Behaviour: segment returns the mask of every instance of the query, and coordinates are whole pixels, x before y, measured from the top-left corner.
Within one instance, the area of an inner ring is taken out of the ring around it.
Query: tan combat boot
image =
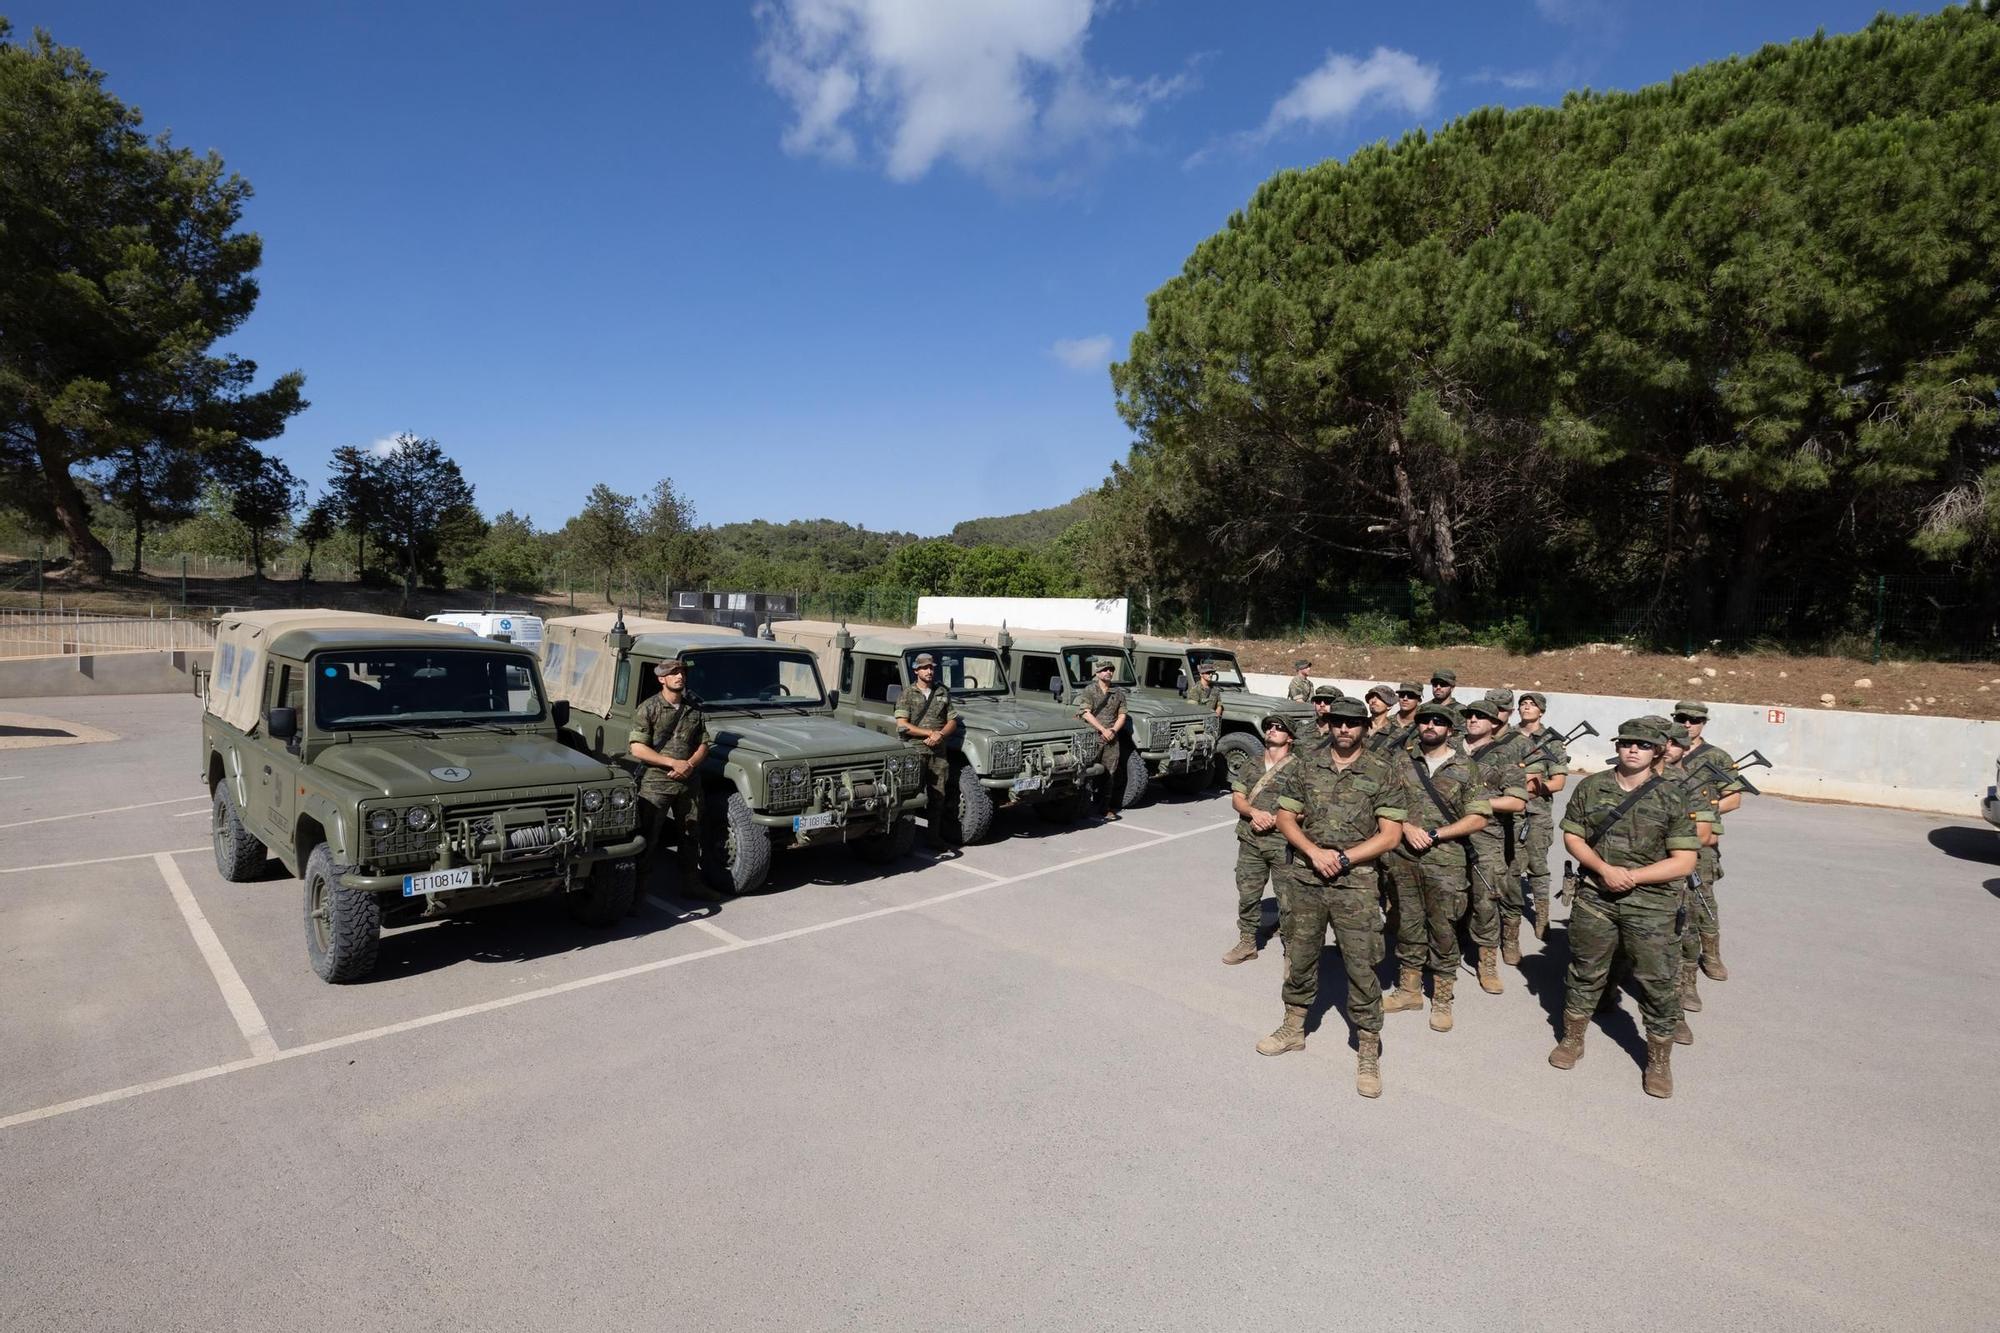
[[[1568,1070],[1574,1067],[1583,1054],[1589,1016],[1566,1011],[1563,1017],[1563,1036],[1548,1057],[1550,1065],[1560,1070]]]
[[[1695,963],[1684,961],[1681,968],[1680,985],[1682,1006],[1685,1012],[1700,1012],[1704,1006],[1697,988],[1697,980],[1699,969]]]
[[[1375,1098],[1381,1096],[1382,1082],[1379,1067],[1381,1044],[1380,1033],[1363,1031],[1358,1034],[1358,1057],[1356,1087],[1358,1093],[1364,1097]]]
[[[1537,940],[1545,940],[1548,932],[1552,901],[1548,895],[1532,899],[1531,909],[1533,913],[1533,932]]]
[[[1704,933],[1700,936],[1702,948],[1700,963],[1700,968],[1703,974],[1713,981],[1727,981],[1729,973],[1720,956],[1719,931],[1715,933]]]
[[[1674,1044],[1681,1045],[1692,1045],[1694,1041],[1694,1036],[1690,1027],[1684,1018],[1676,1021],[1676,1026],[1672,1038]]]
[[[1522,957],[1519,944],[1520,918],[1502,918],[1501,930],[1500,958],[1506,965],[1518,967]]]
[[[1656,1037],[1647,1035],[1648,1062],[1644,1073],[1642,1087],[1648,1095],[1659,1098],[1671,1098],[1673,1090],[1671,1063],[1671,1052],[1674,1042],[1672,1037]]]
[[[1503,992],[1503,985],[1498,972],[1498,949],[1494,947],[1481,947],[1478,952],[1478,979],[1481,990],[1489,994],[1499,994]]]
[[[1271,1056],[1306,1048],[1304,1028],[1307,1011],[1303,1006],[1286,1005],[1286,1018],[1277,1029],[1257,1043],[1256,1049],[1259,1054]]]
[[[1254,938],[1241,938],[1229,951],[1222,956],[1222,963],[1229,965],[1235,965],[1257,958],[1259,950]]]
[[[1450,972],[1434,976],[1432,1000],[1429,1027],[1436,1032],[1449,1032],[1453,1026],[1452,1002],[1455,978]]]
[[[1422,1010],[1424,1003],[1421,968],[1402,966],[1399,972],[1398,986],[1382,999],[1385,1014],[1410,1010]]]

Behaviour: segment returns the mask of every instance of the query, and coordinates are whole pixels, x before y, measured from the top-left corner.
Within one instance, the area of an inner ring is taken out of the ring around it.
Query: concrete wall
[[[916,624],[941,625],[952,619],[962,624],[997,625],[1004,621],[1010,628],[1096,630],[1123,633],[1127,627],[1127,599],[970,597],[923,597],[919,598]]]
[[[0,659],[0,698],[175,693],[193,693],[195,668],[207,666],[213,653],[208,650],[138,650]]]
[[[1712,703],[1706,739],[1736,755],[1758,748],[1774,767],[1747,771],[1746,776],[1766,793],[1979,817],[1981,796],[1995,781],[1995,759],[2000,756],[2000,722],[1866,713],[1827,709],[1785,709]],[[1643,714],[1670,714],[1675,699],[1582,695],[1549,691],[1548,722],[1565,731],[1581,720],[1589,720],[1604,736],[1584,739],[1570,750],[1578,770],[1601,768],[1611,757],[1610,734],[1625,720]],[[1246,677],[1252,690],[1283,695],[1289,676],[1252,673]],[[1484,695],[1488,685],[1462,681],[1455,694],[1462,699]],[[1359,695],[1377,681],[1334,680],[1344,691]]]

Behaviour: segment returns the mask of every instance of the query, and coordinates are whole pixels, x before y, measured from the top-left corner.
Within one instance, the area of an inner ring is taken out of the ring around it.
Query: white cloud
[[[1049,349],[1050,354],[1072,371],[1097,371],[1110,363],[1114,341],[1110,336],[1101,334],[1078,338],[1056,339]]]
[[[1101,151],[1138,128],[1151,106],[1186,91],[1192,77],[1136,80],[1106,75],[1084,59],[1090,24],[1106,0],[764,0],[755,10],[763,35],[759,53],[766,79],[789,103],[794,117],[781,140],[786,151],[841,162],[878,161],[895,181],[914,181],[944,160],[987,178],[1008,179],[1066,155]]]
[[[396,436],[378,438],[371,442],[367,448],[367,452],[378,457],[387,457],[399,451],[400,447],[400,437]]]
[[[1272,108],[1262,132],[1267,137],[1297,124],[1317,128],[1344,122],[1365,107],[1381,106],[1421,116],[1433,107],[1441,80],[1439,70],[1402,51],[1378,46],[1364,61],[1335,51],[1316,69],[1299,80]]]

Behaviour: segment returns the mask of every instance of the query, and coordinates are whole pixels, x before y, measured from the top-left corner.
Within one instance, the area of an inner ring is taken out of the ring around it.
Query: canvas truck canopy
[[[599,613],[546,620],[539,649],[543,666],[544,684],[552,700],[566,700],[583,711],[606,716],[612,707],[617,658],[610,639],[621,617],[614,613]],[[743,640],[746,636],[732,627],[627,615],[622,618],[626,634],[636,639],[640,635]]]
[[[261,721],[262,667],[273,650],[300,657],[314,645],[314,635],[324,632],[350,641],[371,635],[401,643],[477,641],[478,636],[466,629],[400,617],[326,609],[243,611],[218,620],[213,664],[204,701],[206,710],[237,730],[248,733]]]

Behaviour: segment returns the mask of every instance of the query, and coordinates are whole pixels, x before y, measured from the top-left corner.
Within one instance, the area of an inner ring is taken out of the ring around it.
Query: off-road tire
[[[888,831],[862,839],[850,844],[861,858],[873,864],[891,864],[910,855],[915,846],[916,829],[914,820],[908,816],[899,816]]]
[[[214,788],[211,818],[212,838],[217,869],[223,880],[234,883],[249,881],[262,873],[268,852],[263,843],[248,833],[243,826],[229,792],[229,781],[225,778]]]
[[[304,921],[309,959],[316,974],[325,982],[340,984],[362,980],[375,969],[378,953],[382,918],[381,901],[375,894],[343,887],[336,881],[331,854],[324,843],[316,846],[307,861],[304,873]]]
[[[619,861],[598,862],[582,887],[563,895],[565,909],[574,921],[593,928],[604,929],[614,927],[627,915],[639,890],[637,861],[630,859]]]
[[[1226,785],[1234,779],[1241,765],[1261,762],[1264,747],[1258,738],[1245,731],[1235,731],[1221,737],[1216,748],[1216,764],[1221,784]]]
[[[701,863],[702,876],[710,888],[724,894],[737,895],[755,891],[765,883],[770,873],[772,848],[768,833],[754,819],[751,807],[740,792],[730,789],[724,799],[718,791],[711,791],[702,804],[703,843]]]
[[[1088,814],[1090,797],[1088,790],[1080,790],[1063,797],[1036,803],[1033,808],[1037,817],[1045,822],[1062,825],[1074,824]]]
[[[1143,756],[1127,746],[1122,752],[1121,764],[1119,776],[1123,784],[1123,794],[1119,806],[1124,809],[1136,808],[1145,804],[1149,796],[1151,781]]]
[[[969,766],[961,765],[955,769],[956,798],[953,811],[945,816],[945,827],[941,832],[947,844],[953,846],[971,845],[984,841],[991,832],[995,816],[995,808],[991,794],[979,782],[976,774]]]

